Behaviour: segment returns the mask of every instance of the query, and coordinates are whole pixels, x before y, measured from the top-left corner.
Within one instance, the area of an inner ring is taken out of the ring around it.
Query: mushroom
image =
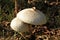
[[[11,22],[10,26],[13,30],[17,32],[26,40],[26,38],[24,36],[24,32],[29,32],[29,29],[28,24],[27,24],[23,22],[19,19],[17,18],[18,17],[14,18]]]
[[[28,8],[21,11],[17,14],[16,18],[15,18],[12,20],[10,25],[12,29],[18,32],[20,32],[20,34],[24,37],[21,33],[26,32],[32,32],[30,30],[32,25],[42,25],[46,23],[47,21],[46,17],[42,12],[38,10],[34,7],[32,8]],[[32,24],[29,26],[28,28],[28,24]]]
[[[26,24],[19,19],[18,18],[14,18],[11,22],[11,23],[10,25],[12,29],[18,32],[23,32],[21,33],[25,32],[28,32],[29,29],[27,24]]]
[[[32,8],[28,8],[21,11],[17,14],[17,18],[18,18],[22,21],[29,24],[36,25],[42,25],[46,23],[47,21],[46,17],[42,12],[38,10],[34,7]]]

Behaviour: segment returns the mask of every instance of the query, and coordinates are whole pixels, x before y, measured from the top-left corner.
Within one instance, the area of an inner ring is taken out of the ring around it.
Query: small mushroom
[[[21,11],[17,14],[17,18],[18,18],[22,21],[29,24],[36,25],[42,25],[46,23],[47,21],[46,17],[42,12],[38,10],[34,7],[32,8],[28,8]]]
[[[10,25],[12,29],[18,32],[23,32],[21,33],[25,32],[28,32],[29,29],[27,24],[26,24],[19,19],[18,18],[14,18],[11,22],[11,23]]]

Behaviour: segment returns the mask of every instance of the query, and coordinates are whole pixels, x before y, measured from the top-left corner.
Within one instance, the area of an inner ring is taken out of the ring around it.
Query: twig
[[[17,32],[26,40],[27,40],[25,36],[24,38],[24,36],[21,32]]]

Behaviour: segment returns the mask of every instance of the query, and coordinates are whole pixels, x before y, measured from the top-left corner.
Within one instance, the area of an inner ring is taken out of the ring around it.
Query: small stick
[[[5,40],[4,37],[4,30],[2,30],[3,32],[3,40]]]
[[[20,32],[18,32],[22,37],[26,40],[26,36],[25,38],[24,35]]]

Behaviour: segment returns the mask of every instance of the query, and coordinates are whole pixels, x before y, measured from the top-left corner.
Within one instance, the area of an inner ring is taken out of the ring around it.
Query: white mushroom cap
[[[41,25],[46,23],[47,22],[46,17],[42,12],[34,8],[28,8],[26,9],[25,9],[21,11],[17,14],[17,18],[18,18],[24,22],[27,23],[34,25]]]
[[[28,32],[29,29],[27,24],[23,23],[22,21],[17,18],[14,18],[11,22],[11,24],[10,25],[13,30],[20,32]]]

